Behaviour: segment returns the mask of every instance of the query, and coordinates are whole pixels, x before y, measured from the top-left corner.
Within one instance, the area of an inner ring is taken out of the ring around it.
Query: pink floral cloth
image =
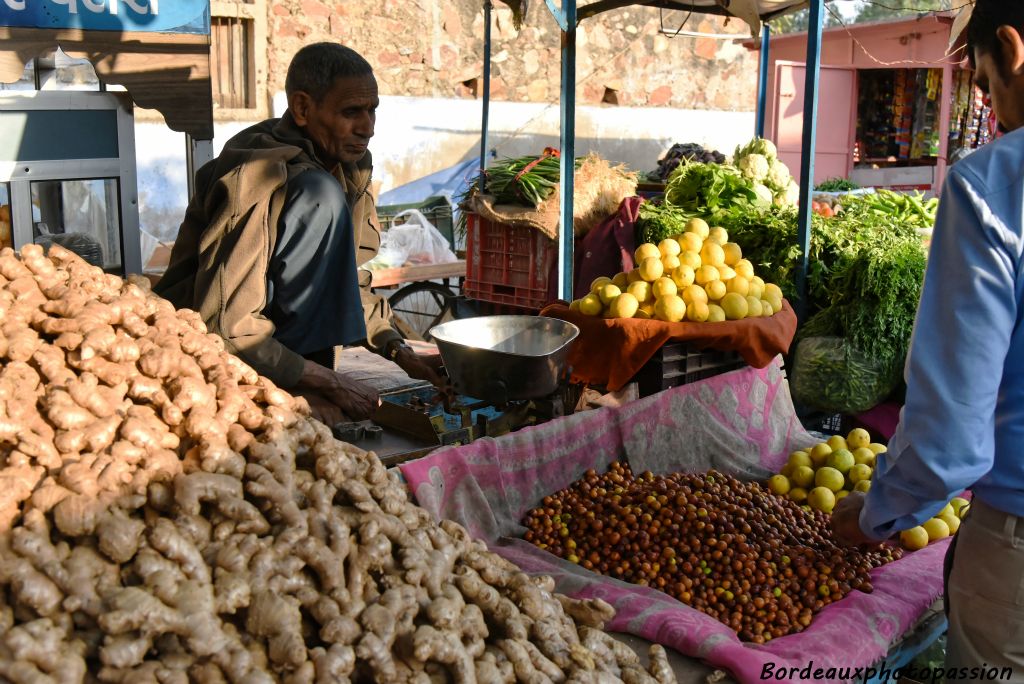
[[[803,669],[812,660],[815,667],[858,668],[876,664],[942,593],[942,561],[948,542],[939,542],[873,572],[873,594],[855,592],[820,612],[807,630],[760,645],[743,644],[728,627],[659,591],[601,576],[539,549],[521,539],[523,515],[546,495],[569,485],[591,467],[602,473],[612,461],[625,457],[635,472],[703,471],[713,467],[745,479],[762,478],[781,467],[790,451],[813,444],[818,440],[803,429],[795,414],[780,360],[763,369],[746,368],[620,406],[582,413],[496,439],[482,439],[465,446],[444,448],[399,467],[418,503],[437,518],[456,520],[495,551],[531,573],[552,575],[561,593],[576,597],[600,597],[616,607],[616,616],[607,629],[638,635],[730,672],[740,682],[760,682],[764,667]]]

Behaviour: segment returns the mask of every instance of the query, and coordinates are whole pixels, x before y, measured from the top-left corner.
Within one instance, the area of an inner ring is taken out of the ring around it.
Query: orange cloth
[[[790,304],[784,300],[782,310],[770,317],[711,323],[680,322],[676,323],[636,319],[608,319],[588,316],[570,310],[564,302],[553,303],[541,311],[541,315],[565,320],[579,326],[580,334],[573,345],[568,358],[574,382],[604,386],[611,391],[617,391],[630,382],[633,377],[668,341],[686,342],[698,348],[738,352],[750,366],[764,368],[779,354],[788,352],[797,328],[797,318]]]

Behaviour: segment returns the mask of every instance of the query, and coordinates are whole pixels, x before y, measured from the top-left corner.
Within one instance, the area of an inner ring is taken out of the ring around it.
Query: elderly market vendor
[[[371,187],[372,159],[367,147],[374,130],[379,91],[370,64],[352,49],[335,43],[317,43],[301,49],[291,61],[285,82],[289,108],[281,119],[270,119],[240,132],[226,143],[220,156],[198,171],[195,191],[172,251],[169,267],[154,289],[177,306],[198,310],[211,331],[223,336],[228,348],[283,388],[306,397],[317,417],[329,424],[342,420],[368,418],[380,403],[375,389],[336,372],[337,348],[360,343],[400,365],[410,376],[443,386],[437,363],[411,352],[391,323],[391,311],[383,297],[370,293],[370,272],[357,268],[374,257],[381,245]]]

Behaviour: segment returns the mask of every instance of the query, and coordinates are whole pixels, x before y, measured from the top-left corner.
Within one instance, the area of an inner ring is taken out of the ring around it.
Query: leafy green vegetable
[[[760,197],[749,180],[745,179],[740,172],[733,167],[726,165],[695,163],[688,163],[680,165],[670,178],[666,188],[665,198],[667,203],[695,214],[714,218],[722,214],[742,212],[764,205],[764,199]]]
[[[844,178],[831,178],[824,181],[817,186],[815,190],[823,192],[844,192],[859,189],[860,186]]]

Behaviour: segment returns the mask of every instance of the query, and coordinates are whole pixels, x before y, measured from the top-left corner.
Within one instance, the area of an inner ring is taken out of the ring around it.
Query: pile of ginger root
[[[645,668],[635,652],[600,630],[613,613],[601,600],[579,601],[555,594],[552,578],[528,576],[450,521],[437,522],[409,500],[406,490],[375,456],[334,439],[328,428],[309,417],[309,408],[231,355],[195,312],[175,309],[139,282],[108,275],[61,248],[32,246],[0,254],[0,681],[19,683],[123,682],[128,683],[244,682],[250,683],[619,682],[661,684],[675,681],[663,648],[653,645]]]

